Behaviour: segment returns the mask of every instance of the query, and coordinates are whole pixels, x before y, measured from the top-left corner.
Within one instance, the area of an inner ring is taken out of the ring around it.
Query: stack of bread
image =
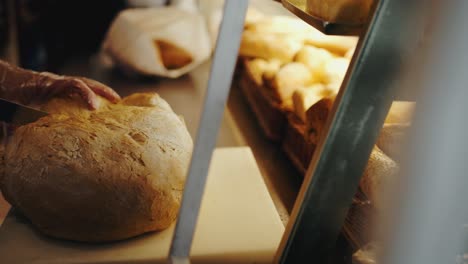
[[[292,162],[302,174],[306,172],[317,144],[325,130],[325,124],[348,68],[358,40],[354,37],[334,36],[326,36],[298,19],[286,17],[270,17],[249,11],[247,18],[239,54],[238,77],[239,85],[266,136],[280,145]],[[392,179],[399,169],[398,161],[403,136],[410,124],[413,110],[415,106],[413,102],[396,102],[392,105],[376,145],[373,150],[361,181],[360,194],[366,202],[370,201],[373,208],[380,208],[382,203],[382,186]]]
[[[264,16],[251,10],[248,14],[242,39],[240,50],[239,68],[240,74],[240,86],[267,137],[282,144],[285,151],[300,171],[304,173],[317,143],[317,133],[310,130],[323,125],[324,113],[320,112],[323,108],[316,105],[325,105],[326,110],[337,94],[350,62],[357,41],[356,37],[328,36],[324,35],[299,19],[281,16]]]
[[[264,133],[268,138],[278,143],[301,174],[305,174],[317,145],[325,132],[325,124],[347,71],[358,40],[354,37],[326,36],[298,19],[286,17],[269,17],[250,11],[247,17],[239,55],[238,73],[240,86]],[[407,132],[410,126],[415,103],[409,102],[395,101],[392,105],[365,169],[361,179],[359,189],[354,198],[343,228],[343,233],[353,250],[357,250],[372,241],[372,228],[375,218],[385,207],[385,200],[391,198],[394,193],[389,193],[398,177]],[[322,1],[308,0],[307,5],[308,11],[317,17],[330,22],[356,25],[366,22],[374,1],[370,0],[348,1]],[[354,261],[362,260],[361,255],[365,248],[355,255]]]

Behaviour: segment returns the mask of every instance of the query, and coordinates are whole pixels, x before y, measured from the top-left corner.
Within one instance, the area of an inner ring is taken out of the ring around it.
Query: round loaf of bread
[[[4,156],[4,171],[0,181],[0,187],[6,199],[32,222],[35,227],[49,236],[79,241],[97,242],[121,240],[147,232],[165,229],[175,220],[179,208],[186,175],[192,152],[192,140],[182,119],[174,113],[168,104],[156,94],[135,94],[116,104],[103,102],[97,111],[88,111],[80,106],[57,100],[45,107],[50,113],[61,112],[61,114],[52,114],[30,124],[18,128],[7,144]]]

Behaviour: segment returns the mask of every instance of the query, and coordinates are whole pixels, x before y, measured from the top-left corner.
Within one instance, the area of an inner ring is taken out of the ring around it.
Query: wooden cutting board
[[[283,233],[284,228],[258,169],[250,148],[242,147],[240,148],[225,148],[215,150],[210,169],[205,194],[202,205],[191,254],[192,263],[271,263]],[[15,214],[12,209],[0,229],[0,263],[7,263],[107,263],[165,263],[173,233],[173,226],[161,232],[153,233],[117,243],[93,244],[78,243],[48,238],[35,231],[26,220]]]

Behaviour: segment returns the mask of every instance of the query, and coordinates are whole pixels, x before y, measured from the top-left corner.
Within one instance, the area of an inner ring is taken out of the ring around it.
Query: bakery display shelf
[[[232,117],[233,123],[232,127],[236,136],[242,144],[250,146],[258,164],[277,209],[284,224],[286,224],[288,220],[300,187],[303,177],[283,151],[278,143],[271,140],[266,137],[253,111],[240,87],[238,87],[239,82],[234,79],[227,104],[227,108],[230,117]]]
[[[247,99],[246,89],[241,88],[242,73],[238,73],[240,74],[234,79],[229,98],[227,110],[235,123],[232,128],[236,129],[235,133],[243,144],[249,145],[257,159],[257,163],[262,172],[273,199],[277,204],[277,209],[285,225],[291,212],[301,184],[304,178],[304,171],[300,171],[287,154],[281,143],[268,137],[267,133],[261,126],[259,120],[262,116],[255,113],[252,105]],[[365,233],[366,229],[369,225],[368,218],[373,212],[373,208],[364,193],[358,191],[348,214],[340,236],[343,238],[342,244],[337,246],[337,250],[342,251],[348,247],[354,252],[369,242],[369,237]]]
[[[279,249],[278,263],[297,263],[305,258],[310,262],[324,263],[334,254],[330,249],[336,245],[337,238],[345,223],[356,193],[371,152],[389,109],[398,92],[395,81],[399,76],[403,59],[416,45],[418,38],[414,32],[420,32],[422,24],[414,21],[419,19],[418,4],[400,0],[381,0],[376,2],[376,7],[367,24],[363,26],[355,53],[325,126],[326,133],[322,135],[306,174]],[[321,25],[308,21],[309,15],[299,12],[300,8],[293,8],[292,12],[313,26]],[[304,9],[304,1],[293,1],[301,4]],[[349,238],[359,243],[360,239]]]
[[[295,15],[304,21],[325,34],[332,35],[354,35],[359,36],[364,30],[364,25],[351,25],[341,24],[324,21],[320,19],[313,16],[306,11],[306,0],[282,0],[281,2],[283,6]]]

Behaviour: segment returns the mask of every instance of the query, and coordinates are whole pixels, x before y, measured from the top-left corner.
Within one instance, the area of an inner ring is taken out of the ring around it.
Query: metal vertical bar
[[[332,113],[327,122],[327,134],[318,148],[309,167],[279,249],[276,261],[283,263],[326,263],[344,221],[347,212],[358,187],[362,174],[394,96],[395,90],[392,84],[400,68],[403,56],[416,45],[415,34],[411,30],[414,24],[411,17],[418,13],[414,10],[416,1],[396,0],[380,0],[376,5],[374,14],[361,38],[346,77],[335,102]]]
[[[170,263],[190,263],[189,257],[195,229],[198,217],[210,162],[212,155],[230,87],[237,58],[238,51],[243,30],[244,20],[248,4],[248,0],[226,0],[224,7],[223,18],[221,23],[209,79],[202,113],[194,149],[177,222],[171,246],[169,259]]]
[[[390,237],[386,246],[382,247],[384,251],[383,263],[399,263],[428,264],[455,263],[456,255],[461,252],[466,253],[466,248],[463,248],[463,236],[467,237],[462,226],[468,222],[467,194],[468,184],[468,142],[466,138],[468,125],[466,121],[468,110],[466,101],[468,97],[468,55],[466,48],[468,41],[468,17],[466,13],[468,9],[468,1],[443,1],[443,7],[438,9],[440,25],[438,24],[431,42],[431,47],[426,54],[429,58],[422,75],[422,93],[419,98],[409,142],[408,155],[400,178],[406,190],[394,199],[398,205],[391,218],[392,226],[386,226]]]

